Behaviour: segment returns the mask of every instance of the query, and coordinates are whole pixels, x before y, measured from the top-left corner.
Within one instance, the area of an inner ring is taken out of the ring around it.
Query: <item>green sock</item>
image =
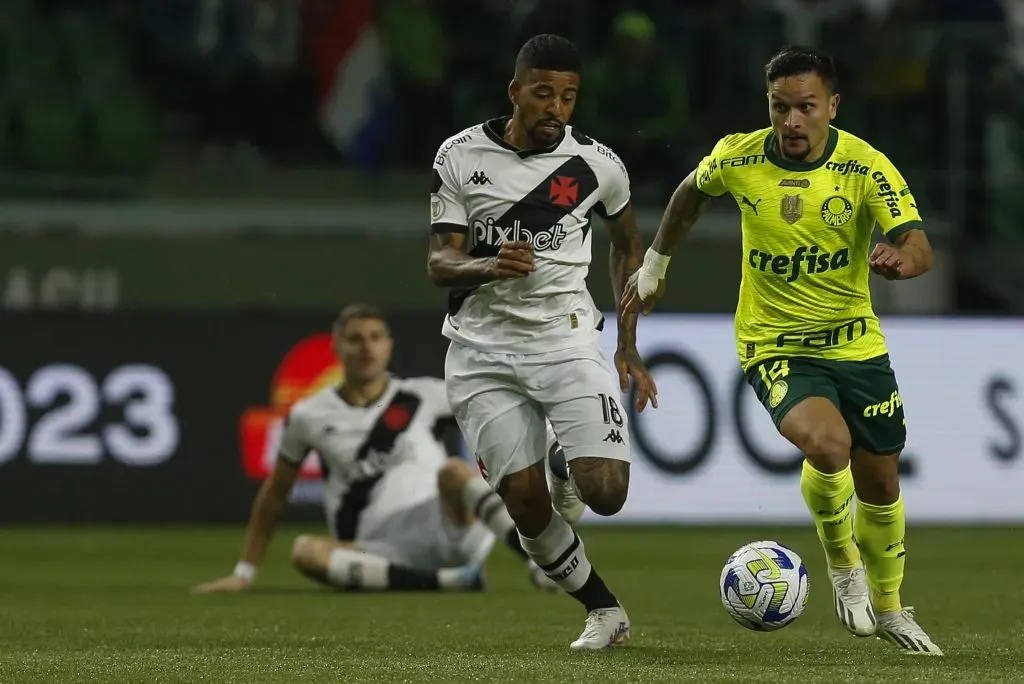
[[[821,473],[806,460],[803,464],[800,485],[802,494],[815,522],[819,539],[823,546],[830,568],[853,568],[860,560],[860,554],[853,537],[852,501],[854,493],[854,483],[849,465],[840,472],[833,474]]]
[[[863,554],[867,579],[871,594],[872,605],[877,613],[895,612],[901,610],[900,589],[904,575],[905,559],[904,539],[906,526],[902,496],[890,505],[873,505],[858,500],[855,524],[857,542]]]

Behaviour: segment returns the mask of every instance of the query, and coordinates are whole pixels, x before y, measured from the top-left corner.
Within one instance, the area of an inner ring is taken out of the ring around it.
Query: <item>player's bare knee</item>
[[[439,469],[437,476],[438,491],[441,496],[447,498],[457,498],[461,496],[461,491],[470,480],[476,476],[473,470],[462,460],[451,458]]]
[[[499,485],[497,492],[502,499],[509,514],[515,523],[518,530],[527,537],[534,537],[540,534],[549,524],[552,512],[550,495],[547,488],[546,478],[542,464],[539,469],[534,467],[506,476]]]
[[[452,458],[447,461],[439,470],[437,476],[438,495],[441,502],[443,516],[458,526],[467,526],[473,522],[473,513],[465,503],[464,490],[471,480],[477,476],[475,471],[470,468],[464,461]]]
[[[603,516],[613,516],[621,510],[627,500],[629,477],[629,462],[602,458],[584,458],[573,459],[570,464],[570,469],[581,498],[594,513]]]
[[[600,489],[583,495],[581,498],[594,513],[603,516],[613,516],[621,510],[625,503],[627,496],[626,490]]]
[[[858,498],[866,503],[880,506],[889,505],[896,502],[900,494],[900,487],[898,471],[898,460],[899,454],[883,455],[868,453],[858,449],[854,452],[851,464],[855,487]]]
[[[800,447],[806,457],[814,468],[824,473],[835,473],[841,471],[849,464],[852,445],[851,438],[847,430],[842,430],[827,426],[815,426],[807,431]]]
[[[307,535],[300,535],[294,539],[292,546],[291,559],[293,567],[301,570],[302,569],[309,566],[313,553],[314,539]]]
[[[792,414],[783,419],[782,434],[802,452],[813,467],[820,472],[831,474],[841,471],[850,463],[852,440],[848,429],[842,420],[830,420],[813,414],[798,417]]]
[[[818,471],[829,474],[836,473],[847,467],[851,460],[852,440],[848,426],[833,402],[825,397],[812,396],[802,400],[791,409],[781,421],[780,432],[803,453],[812,466]]]

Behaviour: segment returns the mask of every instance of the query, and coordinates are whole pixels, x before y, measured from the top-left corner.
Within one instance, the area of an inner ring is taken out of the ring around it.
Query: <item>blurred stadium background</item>
[[[595,681],[660,681],[692,675],[765,676],[773,647],[745,639],[715,605],[714,584],[724,555],[754,535],[789,534],[816,571],[822,566],[797,487],[799,464],[737,378],[730,321],[740,275],[738,212],[726,202],[715,203],[678,255],[661,311],[640,324],[641,352],[658,358],[663,408],[633,419],[635,452],[630,500],[616,522],[673,527],[590,530],[596,553],[656,646],[602,665],[557,663],[579,620],[567,603],[546,608],[502,558],[495,559],[496,597],[444,603],[445,620],[470,622],[521,610],[501,640],[520,660],[502,662],[474,630],[436,634],[421,615],[442,609],[437,601],[343,597],[329,610],[287,567],[287,543],[279,538],[264,577],[272,590],[255,603],[183,600],[188,584],[231,571],[253,494],[271,465],[280,417],[295,398],[342,375],[322,338],[338,306],[359,299],[387,310],[396,336],[396,373],[442,375],[444,295],[425,278],[428,174],[434,151],[447,135],[509,109],[505,92],[517,46],[536,32],[558,32],[576,39],[587,56],[576,125],[619,151],[631,171],[641,224],[649,242],[671,189],[723,133],[767,126],[761,65],[784,42],[810,43],[834,52],[843,71],[839,125],[886,151],[913,187],[937,253],[935,271],[910,283],[872,283],[907,407],[910,434],[903,485],[912,524],[946,526],[921,532],[907,581],[932,608],[937,640],[944,644],[977,617],[957,645],[967,654],[956,676],[993,682],[1019,671],[1020,597],[988,594],[1021,559],[1013,528],[1024,520],[1024,363],[1024,3],[1016,0],[272,0],[3,0],[0,9],[0,517],[0,632],[0,680],[191,681],[295,681],[291,677],[517,681],[587,677]],[[774,637],[791,649],[774,676],[849,680],[848,663],[869,663],[873,677],[902,676],[896,657],[850,655],[821,592],[809,614],[835,642],[819,642],[809,628]],[[319,529],[317,469],[310,463],[284,531]],[[599,304],[610,307],[605,235],[596,234],[590,287]],[[972,573],[978,594],[946,596],[959,572]],[[347,647],[384,634],[386,644],[368,660]],[[676,587],[701,594],[692,607],[664,606]],[[351,610],[376,615],[371,634],[351,623]],[[837,669],[806,654],[811,647],[839,653]],[[750,670],[722,641],[760,654]],[[433,659],[454,641],[464,644],[461,660]],[[704,656],[679,656],[680,644],[695,644]],[[408,654],[407,669],[394,669],[393,650]],[[999,523],[983,533],[952,527]],[[277,670],[253,666],[272,653]],[[721,533],[691,527],[729,522]],[[799,532],[754,526],[796,524]],[[690,614],[714,626],[683,624]]]

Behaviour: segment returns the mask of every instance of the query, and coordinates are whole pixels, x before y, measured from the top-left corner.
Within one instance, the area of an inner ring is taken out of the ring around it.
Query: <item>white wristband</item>
[[[646,274],[660,280],[665,278],[671,257],[657,252],[649,247],[645,254],[642,268]]]
[[[255,579],[257,572],[256,566],[251,563],[244,561],[239,561],[236,565],[233,572],[234,576],[245,580],[251,583]]]
[[[660,281],[664,279],[668,268],[670,257],[659,253],[649,248],[645,255],[644,261],[637,275],[637,292],[642,302],[651,295],[656,292]]]

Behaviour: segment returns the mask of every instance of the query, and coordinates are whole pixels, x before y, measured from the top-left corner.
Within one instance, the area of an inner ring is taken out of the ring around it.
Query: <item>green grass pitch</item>
[[[627,608],[633,622],[633,643],[613,651],[577,655],[567,648],[583,626],[584,610],[567,597],[541,594],[529,585],[521,563],[506,549],[497,546],[488,566],[489,591],[481,594],[345,594],[314,586],[289,569],[287,555],[296,527],[281,528],[254,591],[247,595],[190,597],[189,585],[231,571],[242,541],[241,528],[179,528],[15,527],[0,531],[0,682],[667,682],[686,681],[875,682],[1024,681],[1024,538],[1011,528],[912,528],[908,535],[908,571],[903,597],[947,654],[944,659],[907,656],[886,642],[848,636],[831,612],[831,596],[813,529],[581,527],[591,559]],[[723,561],[735,547],[754,539],[777,539],[795,548],[807,561],[812,582],[807,613],[786,629],[767,634],[749,632],[732,622],[720,605],[716,586]]]

